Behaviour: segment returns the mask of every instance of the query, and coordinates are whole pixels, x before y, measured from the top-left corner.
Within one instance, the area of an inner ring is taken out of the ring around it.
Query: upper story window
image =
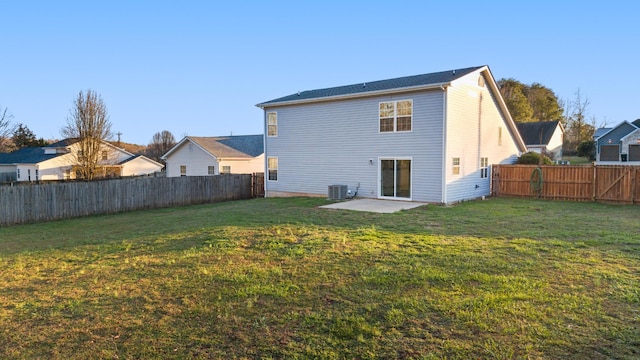
[[[275,112],[268,112],[267,115],[267,134],[269,137],[273,137],[277,136],[278,132],[277,123],[277,113]]]
[[[215,166],[208,166],[207,171],[208,175],[215,175]]]
[[[222,173],[229,174],[231,173],[231,166],[225,165],[226,166],[222,166]]]
[[[108,152],[107,150],[103,150],[102,153],[102,160],[106,161],[107,159],[108,161]]]
[[[187,169],[186,165],[180,165],[180,176],[186,176]]]
[[[400,100],[398,101],[381,102],[379,105],[379,132],[391,132],[412,131],[412,114],[413,100]]]

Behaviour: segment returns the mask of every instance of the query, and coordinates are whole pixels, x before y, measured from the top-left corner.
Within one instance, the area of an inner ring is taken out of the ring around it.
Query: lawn
[[[449,207],[429,205],[391,215],[320,209],[323,199],[293,198],[251,200],[119,214],[20,226],[0,228],[0,358],[85,359],[309,359],[636,359],[640,357],[640,206],[631,206],[507,199],[468,202]]]

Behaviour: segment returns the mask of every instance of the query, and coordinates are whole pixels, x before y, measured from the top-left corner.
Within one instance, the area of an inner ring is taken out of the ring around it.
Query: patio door
[[[411,200],[411,159],[401,158],[380,158],[380,188],[379,193],[381,198],[391,198],[405,200]]]

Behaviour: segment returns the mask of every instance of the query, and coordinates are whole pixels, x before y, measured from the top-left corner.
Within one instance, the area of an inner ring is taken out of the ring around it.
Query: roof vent
[[[453,70],[452,73],[452,75],[455,75],[456,71],[457,70]]]
[[[363,88],[366,87],[366,83],[363,83]]]
[[[298,91],[297,94],[297,96],[300,96],[300,91]]]

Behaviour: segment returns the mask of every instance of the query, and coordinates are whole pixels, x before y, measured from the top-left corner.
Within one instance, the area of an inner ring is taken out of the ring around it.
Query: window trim
[[[273,111],[272,112],[268,112],[266,113],[266,117],[267,137],[277,137],[278,135],[278,116],[277,112]],[[271,123],[272,117],[271,119],[270,115],[273,115],[273,123]],[[273,133],[270,130],[272,126],[274,130]]]
[[[231,166],[229,165],[225,165],[221,167],[221,173],[226,174],[230,174],[231,172]]]
[[[452,157],[452,174],[453,176],[457,176],[461,175],[461,158],[459,157]]]
[[[179,168],[180,176],[186,176],[187,174],[187,166],[185,165],[180,165]]]
[[[278,174],[279,162],[278,157],[268,157],[267,160],[267,179],[268,181],[277,182],[278,180]],[[275,171],[271,166],[270,168],[271,163],[270,160],[273,160],[271,159],[275,160]],[[273,171],[275,175],[275,179],[272,179],[272,173]]]
[[[483,179],[488,178],[489,170],[489,166],[488,157],[481,157],[480,160],[480,178],[482,178]]]
[[[212,176],[210,175],[215,175],[215,167],[214,165],[211,165],[207,166],[207,175]]]
[[[404,133],[413,131],[413,122],[414,114],[413,99],[398,99],[400,100],[382,101],[378,102],[378,133]],[[398,111],[398,104],[404,102],[410,102],[410,115],[405,115],[399,116]],[[409,116],[410,120],[409,124],[411,129],[407,130],[398,130],[398,118],[404,118]],[[382,116],[381,108],[382,104],[389,104],[389,103],[393,104],[393,116]],[[383,131],[381,125],[382,119],[393,119],[393,130],[387,131]]]

